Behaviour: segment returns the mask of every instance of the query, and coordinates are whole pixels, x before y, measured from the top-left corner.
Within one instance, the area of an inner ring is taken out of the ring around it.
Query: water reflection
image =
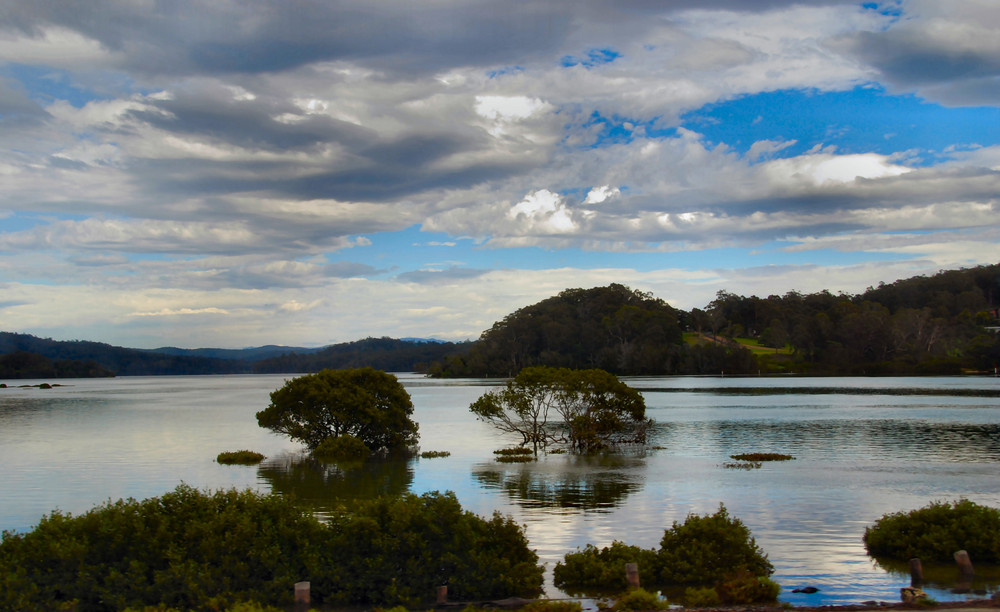
[[[383,496],[399,495],[408,491],[413,480],[412,460],[406,459],[370,459],[364,462],[332,463],[321,462],[307,455],[289,453],[264,461],[258,468],[258,477],[268,483],[274,492],[303,501],[321,510],[328,510],[346,502]]]
[[[538,462],[513,464],[497,463],[480,463],[473,468],[473,476],[484,488],[501,490],[520,506],[527,508],[570,508],[606,512],[620,505],[627,496],[643,488],[645,461],[642,457],[614,455],[593,456],[549,456]]]
[[[932,564],[922,563],[924,581],[912,584],[925,590],[938,590],[956,594],[969,594],[984,597],[1000,590],[1000,566],[990,565],[974,564],[975,576],[963,576],[955,564]],[[904,561],[876,558],[875,564],[890,574],[896,576],[902,581],[910,578],[909,563]]]
[[[714,451],[725,454],[755,451],[786,450],[798,456],[807,455],[818,458],[885,461],[890,460],[956,462],[1000,461],[1000,423],[945,423],[926,421],[906,421],[897,419],[825,420],[791,422],[747,419],[664,424],[654,428],[652,443],[673,447],[691,447],[703,451]]]

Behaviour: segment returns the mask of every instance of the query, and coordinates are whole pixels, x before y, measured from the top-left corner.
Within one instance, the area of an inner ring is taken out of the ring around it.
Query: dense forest
[[[671,307],[664,299],[617,284],[589,289],[570,289],[514,312],[484,331],[478,341],[462,343],[371,338],[319,348],[263,347],[248,349],[130,349],[93,342],[62,342],[0,331],[0,379],[123,375],[267,373],[305,373],[327,368],[372,367],[388,371],[420,371],[443,377],[509,377],[529,366],[600,368],[619,375],[807,373],[825,375],[854,374],[956,374],[964,372],[992,372],[1000,363],[1000,263],[910,278],[870,288],[858,295],[824,292],[745,297],[721,290],[705,308],[685,311]]]
[[[707,307],[686,312],[673,309],[662,300],[617,284],[595,289],[572,289],[517,311],[492,326],[465,352],[432,364],[428,370],[434,376],[511,376],[525,366],[599,367],[620,375],[663,374],[756,374],[760,373],[863,374],[955,374],[972,371],[992,371],[1000,362],[1000,337],[997,333],[1000,296],[1000,264],[910,278],[869,288],[859,295],[789,292],[782,296],[744,297],[721,290]]]

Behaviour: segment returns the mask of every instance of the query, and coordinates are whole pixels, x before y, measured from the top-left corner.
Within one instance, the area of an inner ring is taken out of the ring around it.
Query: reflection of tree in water
[[[483,487],[502,490],[522,507],[557,508],[575,508],[597,510],[608,510],[621,504],[626,497],[642,487],[643,477],[640,471],[646,463],[638,457],[605,455],[599,456],[551,456],[540,462],[517,464],[490,463],[477,465],[472,474]]]
[[[267,460],[258,467],[258,476],[269,483],[273,492],[299,500],[314,506],[319,510],[327,510],[343,503],[355,500],[372,498],[382,495],[397,495],[407,492],[412,482],[413,476],[412,461],[408,459],[370,459],[364,462],[338,463],[321,462],[307,455],[289,454]]]

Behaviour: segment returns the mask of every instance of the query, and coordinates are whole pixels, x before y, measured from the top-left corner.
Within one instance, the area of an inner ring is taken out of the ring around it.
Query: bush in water
[[[671,529],[665,530],[660,549],[644,549],[618,542],[600,549],[590,545],[578,552],[567,554],[554,570],[554,582],[557,587],[575,591],[620,590],[626,585],[624,563],[637,563],[646,583],[655,588],[686,584],[712,585],[737,572],[747,571],[754,576],[769,576],[774,571],[766,555],[756,544],[748,528],[738,519],[731,517],[722,505],[715,514],[705,516],[689,515],[683,523],[674,523]]]
[[[392,604],[417,605],[433,595],[435,586],[447,583],[449,597],[460,600],[537,595],[541,590],[543,571],[520,526],[496,512],[489,521],[462,509],[454,494],[433,492],[419,496],[409,494],[396,498],[382,498],[362,502],[352,511],[332,516],[330,526],[335,535],[330,547],[332,570],[312,582],[324,592],[335,594],[334,604]]]
[[[314,601],[344,604],[414,604],[433,601],[435,587],[448,580],[450,591],[458,596],[483,599],[538,593],[543,572],[519,525],[497,514],[488,520],[462,510],[452,493],[375,500],[336,514],[329,525],[320,522],[310,510],[278,496],[232,490],[206,494],[184,485],[158,498],[109,502],[77,517],[55,512],[43,518],[35,529],[22,535],[5,531],[0,545],[0,610],[74,609],[103,611],[158,606],[187,610],[224,609],[241,601],[283,606],[291,603],[295,582],[310,580]]]
[[[884,515],[865,531],[864,542],[870,556],[904,560],[916,557],[926,561],[950,562],[957,550],[967,550],[973,562],[1000,563],[1000,510],[962,499],[954,502],[934,502],[923,508],[905,513],[901,512]]]

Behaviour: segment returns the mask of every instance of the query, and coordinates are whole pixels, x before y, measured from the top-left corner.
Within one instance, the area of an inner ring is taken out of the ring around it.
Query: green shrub
[[[769,576],[774,570],[763,551],[757,546],[748,528],[740,520],[731,518],[722,505],[715,514],[706,516],[689,515],[683,523],[674,523],[672,528],[665,531],[659,549],[645,549],[615,541],[611,546],[599,549],[591,544],[579,551],[565,555],[564,560],[556,565],[554,572],[554,584],[559,588],[579,591],[620,590],[627,585],[624,568],[626,563],[637,563],[644,582],[657,588],[685,584],[712,584],[736,572],[747,570],[756,576]]]
[[[665,610],[668,606],[668,602],[660,597],[658,593],[652,593],[641,588],[637,588],[628,591],[617,598],[611,609],[616,612],[621,612],[633,610],[641,611],[652,610]]]
[[[314,602],[344,605],[415,605],[433,600],[434,588],[448,580],[450,594],[459,599],[487,599],[517,595],[532,596],[540,592],[543,572],[519,525],[498,514],[487,520],[463,510],[453,494],[432,493],[374,500],[336,514],[328,525],[320,522],[310,511],[276,495],[263,495],[252,491],[204,493],[183,485],[159,498],[110,502],[75,518],[56,512],[44,518],[33,531],[23,534],[4,532],[0,545],[0,610],[48,610],[71,609],[78,612],[133,609],[223,610],[233,608],[249,612],[290,605],[296,582],[309,579]]]
[[[451,453],[447,451],[427,451],[419,453],[421,458],[437,458],[448,457]]]
[[[221,464],[229,464],[252,465],[260,463],[265,457],[263,454],[248,450],[242,450],[238,451],[228,451],[220,453],[217,457],[217,462]]]
[[[520,612],[582,612],[583,608],[582,603],[575,601],[569,601],[535,600],[520,608]]]
[[[866,529],[863,539],[870,556],[904,560],[916,557],[926,561],[951,562],[955,551],[966,550],[974,561],[993,564],[1000,563],[1000,510],[962,499],[954,502],[934,502],[923,508],[905,513],[901,512],[884,515]]]
[[[717,592],[714,587],[687,587],[684,593],[684,602],[686,607],[691,608],[712,607],[720,605],[721,601]]]
[[[4,532],[0,548],[0,575],[4,584],[0,591],[0,609],[57,609],[68,602],[78,601],[77,610],[118,610],[158,605],[186,610],[219,607],[238,601],[285,603],[292,597],[294,583],[309,575],[318,558],[326,529],[309,511],[276,496],[267,496],[250,491],[203,493],[184,485],[156,499],[109,502],[77,517],[55,512],[43,518],[33,531],[23,534]]]
[[[773,568],[766,555],[757,545],[749,529],[738,519],[730,517],[722,504],[715,514],[703,516],[690,514],[683,523],[674,522],[673,527],[666,531],[661,541],[659,556],[662,567],[661,580],[667,584],[711,584],[734,572],[745,570],[756,576],[771,576]]]
[[[342,435],[327,438],[317,446],[313,452],[313,456],[319,459],[336,460],[361,461],[365,460],[370,454],[369,448],[365,445],[363,441],[351,435]]]
[[[565,555],[563,561],[557,563],[554,569],[554,586],[564,590],[594,590],[621,591],[628,587],[625,570],[626,563],[637,563],[641,575],[659,576],[660,562],[656,551],[615,541],[610,546],[599,549],[589,543],[583,550]]]
[[[780,591],[780,586],[769,578],[755,575],[749,571],[739,571],[716,583],[715,589],[721,602],[727,605],[739,605],[757,603],[767,603],[776,601]]]
[[[435,586],[448,583],[449,597],[458,600],[479,600],[516,595],[535,596],[541,591],[543,571],[521,528],[511,518],[495,513],[491,519],[485,519],[462,509],[454,494],[433,492],[419,496],[408,494],[398,498],[383,498],[362,502],[350,512],[332,516],[330,526],[335,535],[330,544],[330,570],[311,581],[320,592],[336,594],[331,603],[340,604],[415,606],[433,596]]]

